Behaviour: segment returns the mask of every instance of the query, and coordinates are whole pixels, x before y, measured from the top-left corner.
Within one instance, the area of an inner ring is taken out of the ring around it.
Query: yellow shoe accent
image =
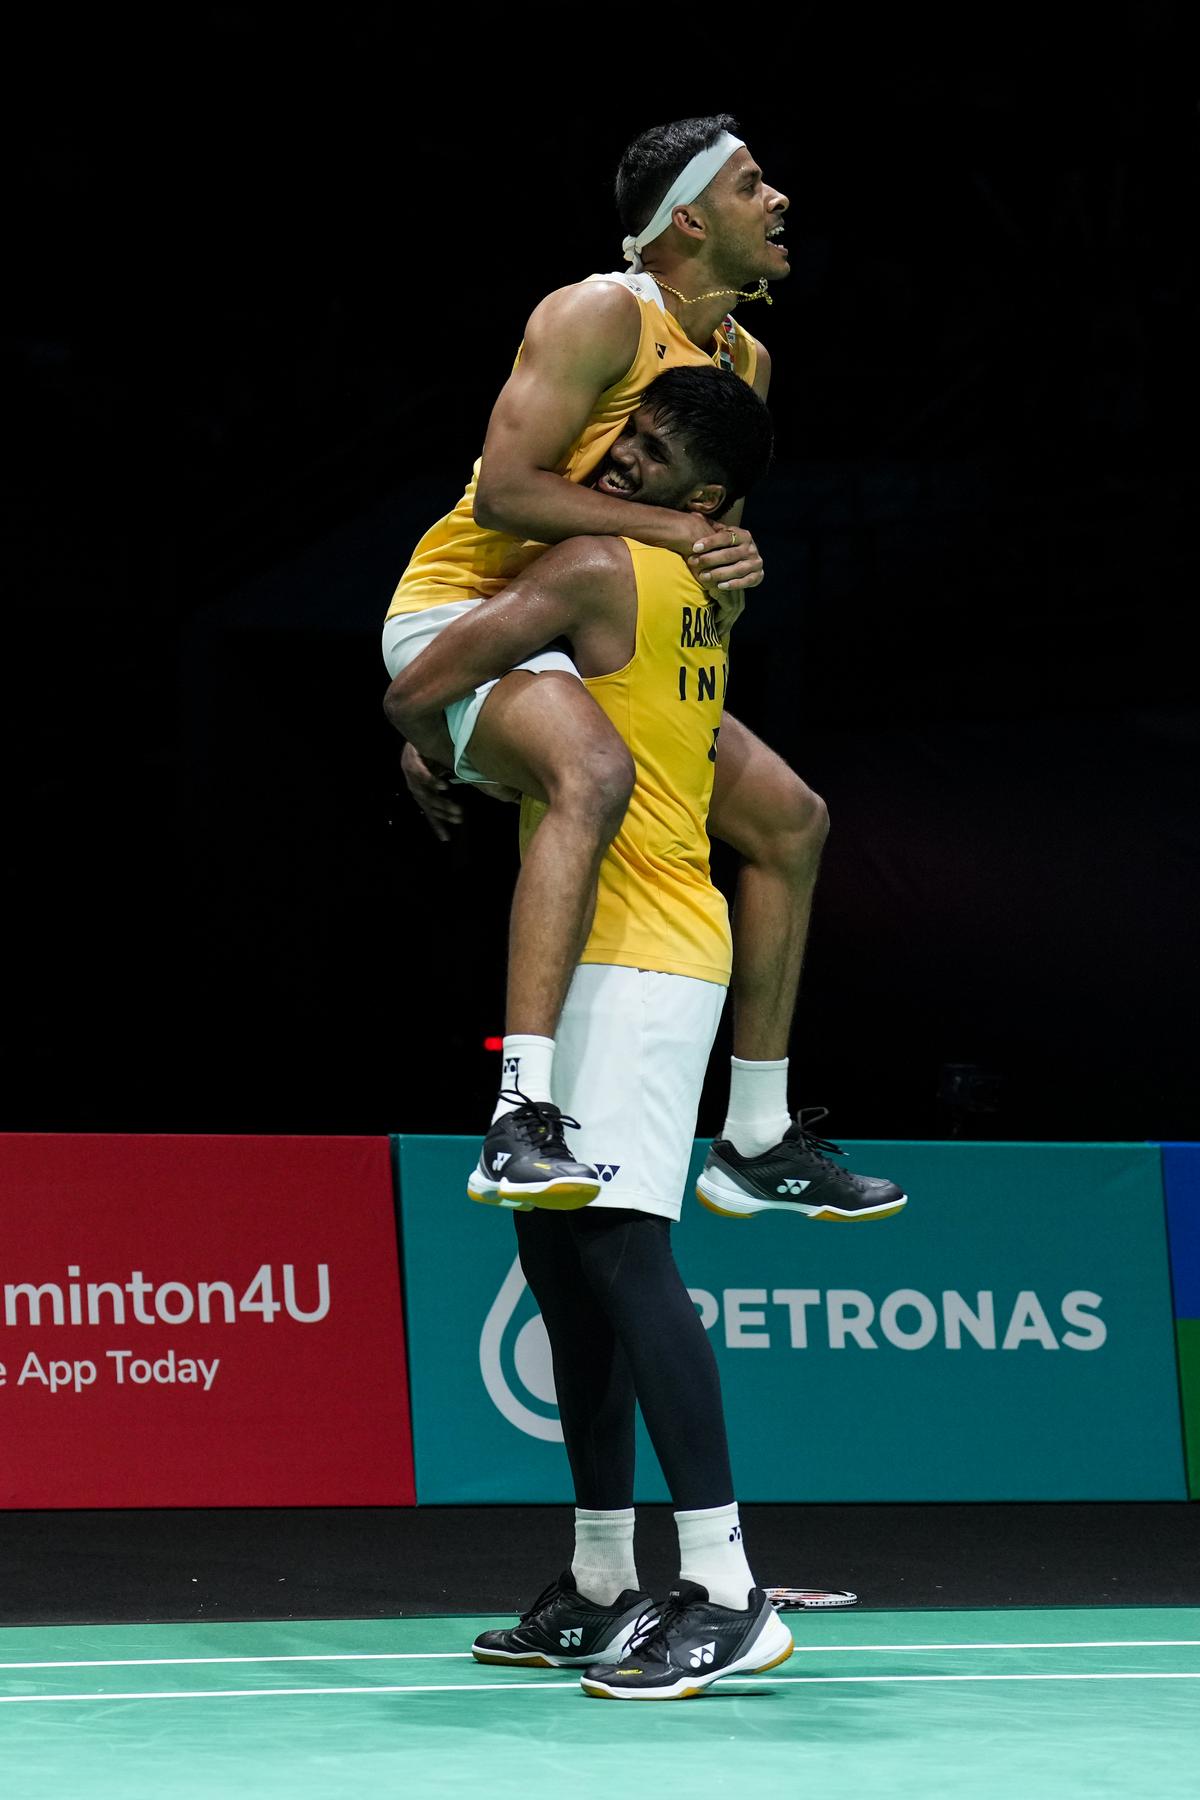
[[[882,1211],[849,1214],[823,1210],[807,1216],[811,1219],[845,1223],[860,1223],[871,1222],[891,1216],[903,1209],[906,1201],[901,1202]]]
[[[747,1220],[755,1216],[749,1213],[733,1212],[722,1208],[705,1195],[698,1185],[695,1191],[696,1197],[702,1206],[708,1210],[724,1218],[740,1220]]]
[[[476,1661],[493,1666],[516,1667],[530,1667],[550,1669],[557,1667],[544,1657],[535,1653],[522,1657],[505,1657],[490,1655],[473,1649],[472,1653]]]
[[[597,1197],[600,1190],[598,1184],[586,1183],[568,1183],[533,1197],[527,1204],[533,1207],[554,1210],[577,1210],[588,1204]]]

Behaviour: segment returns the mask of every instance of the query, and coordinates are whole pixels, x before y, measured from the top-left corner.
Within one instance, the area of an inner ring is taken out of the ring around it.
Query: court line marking
[[[377,1695],[458,1692],[579,1691],[579,1681],[557,1682],[504,1682],[459,1684],[363,1685],[311,1688],[259,1688],[248,1690],[193,1690],[0,1696],[0,1704],[75,1703],[224,1698],[308,1697],[334,1695]],[[1047,1674],[881,1675],[833,1677],[759,1676],[744,1674],[729,1678],[743,1685],[829,1685],[991,1682],[1042,1682],[1200,1680],[1200,1671],[1192,1672],[1115,1672]]]
[[[317,1653],[266,1655],[239,1655],[202,1657],[98,1659],[62,1661],[50,1660],[31,1662],[0,1662],[0,1670],[128,1667],[145,1666],[192,1666],[218,1664],[238,1664],[391,1660],[421,1660],[472,1659],[471,1652],[384,1653]]]
[[[570,1689],[579,1692],[579,1681],[540,1683],[536,1682],[390,1685],[373,1685],[359,1684],[347,1686],[283,1688],[269,1687],[246,1690],[193,1690],[66,1694],[46,1694],[23,1696],[0,1696],[0,1704],[177,1699],[198,1699],[240,1697],[347,1695],[384,1695],[393,1694],[491,1691],[542,1691]]]
[[[471,1660],[471,1652],[328,1653],[293,1653],[199,1657],[96,1659],[58,1661],[0,1662],[0,1670],[190,1666],[281,1663],[404,1660]],[[903,1652],[1015,1650],[1048,1650],[1092,1648],[1200,1647],[1200,1640],[1095,1640],[965,1643],[840,1644],[836,1645],[796,1644],[795,1653],[809,1656],[830,1653],[882,1653]]]

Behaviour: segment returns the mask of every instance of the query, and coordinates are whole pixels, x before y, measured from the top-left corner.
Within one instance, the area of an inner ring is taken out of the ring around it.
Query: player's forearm
[[[602,494],[545,470],[532,470],[515,477],[486,479],[482,470],[473,510],[477,524],[540,543],[557,543],[573,537],[627,537],[643,544],[687,554],[702,533],[691,515],[669,509],[652,507]]]
[[[545,596],[528,578],[449,626],[391,682],[384,701],[385,714],[396,729],[420,747],[437,728],[445,708],[514,668],[562,632],[572,616],[556,597]]]
[[[392,681],[384,698],[384,712],[393,727],[424,753],[438,729],[444,727],[444,710],[454,701],[463,698],[479,684],[471,674],[438,655],[439,645],[435,642]]]

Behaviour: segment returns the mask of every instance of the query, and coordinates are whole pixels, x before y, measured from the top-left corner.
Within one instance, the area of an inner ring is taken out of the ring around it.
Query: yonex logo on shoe
[[[494,1166],[497,1171],[501,1170],[511,1157],[511,1153],[507,1152],[498,1152],[493,1159]]]
[[[596,1163],[595,1167],[603,1183],[611,1182],[619,1171],[621,1165],[616,1165],[600,1163]]]
[[[582,1632],[581,1628],[564,1629],[560,1634],[560,1645],[565,1648],[577,1647],[581,1644]]]
[[[715,1640],[696,1647],[691,1654],[690,1661],[693,1669],[713,1664],[716,1645]]]
[[[786,1180],[777,1186],[776,1193],[795,1195],[802,1193],[810,1183],[806,1180]]]

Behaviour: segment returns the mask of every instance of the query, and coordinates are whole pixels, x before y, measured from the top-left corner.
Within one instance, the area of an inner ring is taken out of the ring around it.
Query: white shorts
[[[590,1206],[641,1210],[673,1220],[679,1219],[691,1159],[704,1076],[726,996],[725,987],[695,978],[611,965],[585,964],[576,969],[556,1035],[552,1079],[553,1098],[563,1111],[580,1121],[579,1131],[568,1127],[565,1135],[575,1157],[598,1168],[604,1186]]]
[[[415,659],[425,647],[455,620],[481,604],[482,600],[468,599],[398,615],[385,622],[382,641],[383,657],[389,677],[393,679]],[[447,707],[445,714],[454,748],[454,771],[459,780],[470,783],[487,783],[488,778],[479,772],[467,755],[467,748],[486,697],[497,683],[493,680],[477,688],[473,693]],[[571,658],[561,651],[546,649],[515,667],[537,673],[553,670],[579,676]]]

